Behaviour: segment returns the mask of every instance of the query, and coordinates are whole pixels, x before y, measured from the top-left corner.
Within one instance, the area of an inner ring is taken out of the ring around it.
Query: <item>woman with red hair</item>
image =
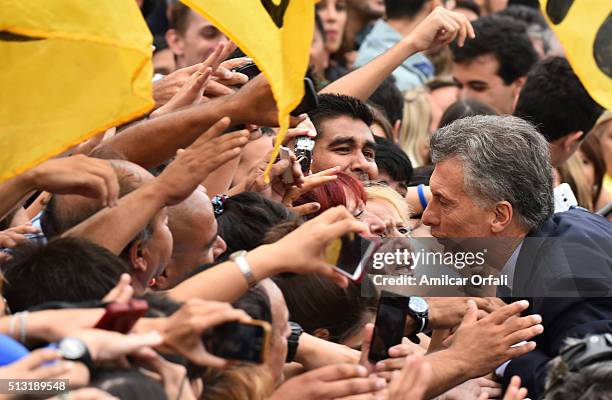
[[[357,219],[367,224],[372,236],[383,236],[385,231],[385,226],[383,222],[373,214],[367,211],[365,207],[367,197],[362,183],[351,175],[342,171],[337,173],[337,179],[334,180],[305,193],[292,204],[297,206],[309,203],[317,203],[321,206],[318,211],[307,216],[308,219],[313,218],[330,208],[342,205],[346,207]]]

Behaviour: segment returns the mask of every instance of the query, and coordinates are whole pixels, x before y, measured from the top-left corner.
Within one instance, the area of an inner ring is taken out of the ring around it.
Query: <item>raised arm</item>
[[[262,126],[278,126],[277,110],[270,87],[264,76],[261,74],[242,87],[239,91],[231,95],[223,96],[207,102],[160,117],[145,121],[128,128],[120,134],[111,139],[106,145],[126,156],[128,160],[147,168],[156,166],[172,157],[178,149],[187,147],[206,130],[222,117],[227,116],[231,119],[233,124],[251,123]],[[293,125],[297,125],[298,119],[292,118]]]
[[[61,194],[78,194],[89,197],[100,198],[104,206],[112,205],[116,202],[119,189],[116,176],[108,161],[90,158],[82,155],[72,157],[48,160],[21,174],[0,184],[0,219],[4,218],[9,212],[22,202],[25,197],[37,190]]]
[[[159,210],[166,206],[174,205],[187,198],[210,173],[226,162],[239,154],[241,148],[248,140],[245,132],[238,132],[226,135],[221,134],[229,125],[229,118],[223,118],[204,133],[186,150],[179,152],[175,160],[156,178],[120,199],[116,207],[104,209],[68,231],[63,235],[86,238],[118,255],[129,243],[151,220]]]
[[[442,7],[437,7],[407,36],[387,51],[362,67],[355,70],[325,87],[320,93],[336,93],[353,96],[365,102],[382,82],[388,76],[409,57],[418,52],[423,51],[431,47],[445,45],[457,38],[458,43],[461,47],[467,37],[474,38],[474,31],[466,17],[459,13],[447,10]]]
[[[349,232],[365,233],[366,226],[355,219],[343,206],[330,209],[313,219],[307,222],[275,243],[261,246],[247,253],[246,259],[250,266],[254,279],[258,281],[285,272],[301,274],[315,273],[333,280],[341,286],[346,286],[348,282],[346,278],[334,271],[331,266],[325,262],[325,251],[328,245],[335,239]],[[245,277],[234,262],[230,261],[219,264],[188,279],[167,292],[174,301],[183,302],[193,298],[232,302],[236,300],[249,289]]]

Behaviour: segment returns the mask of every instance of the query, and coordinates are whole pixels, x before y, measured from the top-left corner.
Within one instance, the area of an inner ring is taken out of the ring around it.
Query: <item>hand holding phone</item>
[[[227,359],[261,364],[265,362],[269,348],[271,328],[269,323],[265,321],[254,320],[248,323],[236,322],[230,322],[219,325],[206,332],[202,335],[202,339],[204,346],[208,352],[216,356]]]
[[[390,292],[382,291],[378,306],[375,325],[369,354],[368,358],[370,362],[375,363],[384,359],[389,358],[388,350],[395,345],[400,344],[404,335],[409,297],[400,296]]]
[[[349,233],[337,239],[327,248],[326,255],[326,261],[330,264],[334,265],[336,271],[354,281],[358,281],[361,277],[365,266],[371,256],[376,250],[380,246],[380,242],[376,239],[367,239],[355,233]]]
[[[126,304],[114,303],[107,305],[105,313],[95,326],[95,328],[113,331],[128,334],[138,320],[143,317],[148,309],[148,304],[145,300],[137,299],[132,299]]]
[[[289,167],[283,172],[282,179],[283,183],[289,185],[295,183],[294,179],[293,172],[291,156],[290,150],[286,147],[282,146],[281,145],[279,153],[280,160],[287,160],[289,163]]]

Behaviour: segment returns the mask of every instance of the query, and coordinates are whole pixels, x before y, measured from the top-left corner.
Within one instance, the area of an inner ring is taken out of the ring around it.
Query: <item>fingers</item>
[[[322,234],[321,237],[323,240],[330,241],[336,238],[340,238],[341,236],[351,232],[356,233],[363,235],[368,235],[368,228],[366,224],[362,222],[358,221],[354,219],[345,219],[329,225]]]
[[[107,303],[111,303],[127,304],[131,298],[133,294],[133,289],[131,285],[131,276],[125,272],[121,276],[119,281],[115,287],[103,298],[103,302]]]
[[[234,94],[234,90],[228,87],[223,84],[213,80],[210,80],[205,90],[205,94],[209,96],[217,97]]]
[[[310,202],[312,203],[307,203],[302,205],[293,207],[291,206],[287,207],[294,213],[300,216],[304,216],[312,214],[317,212],[320,208],[321,207],[319,203],[315,202]]]
[[[193,323],[193,327],[195,331],[200,333],[207,329],[221,324],[227,322],[238,321],[247,322],[252,319],[242,310],[238,309],[234,309],[230,307],[231,308],[224,310],[220,311],[210,315],[203,316],[198,318],[194,318]]]
[[[362,377],[366,377],[368,373],[367,369],[363,365],[349,364],[336,364],[318,369],[314,371],[316,371],[316,375],[321,381],[330,382],[346,379]]]
[[[373,392],[381,390],[386,387],[386,380],[375,376],[370,377],[345,379],[330,383],[325,384],[321,389],[324,393],[326,398],[331,399],[335,399],[343,397]]]
[[[35,227],[31,225],[33,224],[29,223],[28,224],[22,225],[15,227],[10,228],[2,232],[11,232],[19,234],[33,234],[40,233],[40,229],[36,227]]]
[[[209,128],[197,139],[187,148],[193,148],[198,147],[212,139],[219,136],[230,126],[231,120],[229,117],[223,117],[214,124]],[[231,133],[236,134],[237,132]]]
[[[368,360],[371,344],[373,338],[374,324],[368,323],[362,328],[362,340],[361,353],[360,364],[368,367],[372,367]]]
[[[466,304],[467,305],[467,309],[465,313],[461,324],[466,324],[473,323],[477,321],[477,317],[478,311],[476,304],[472,299],[468,300]]]
[[[61,359],[61,354],[57,350],[53,349],[44,348],[42,349],[35,350],[25,357],[14,363],[14,365],[24,369],[30,370],[35,368],[39,366],[44,363],[53,361]]]
[[[528,353],[532,351],[536,348],[536,343],[534,342],[528,342],[526,343],[521,345],[515,346],[510,348],[507,354],[507,358],[510,359],[521,356]]]
[[[232,69],[240,67],[254,61],[251,58],[247,57],[240,57],[238,58],[230,59],[222,62],[220,66],[228,70],[232,70]]]
[[[490,314],[487,318],[490,318],[494,323],[501,324],[509,318],[514,315],[520,314],[522,311],[526,310],[529,306],[529,302],[526,300],[521,300],[508,305],[499,309]]]
[[[508,341],[511,345],[525,341],[530,339],[540,334],[544,331],[544,327],[540,324],[528,328],[517,331],[513,333],[508,337]]]

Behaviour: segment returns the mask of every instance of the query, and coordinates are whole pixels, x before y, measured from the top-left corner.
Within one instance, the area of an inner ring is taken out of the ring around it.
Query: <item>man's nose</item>
[[[434,209],[434,205],[433,207],[431,200],[423,212],[422,215],[421,219],[423,223],[424,224],[428,226],[435,226],[439,224],[439,218],[436,213]]]

